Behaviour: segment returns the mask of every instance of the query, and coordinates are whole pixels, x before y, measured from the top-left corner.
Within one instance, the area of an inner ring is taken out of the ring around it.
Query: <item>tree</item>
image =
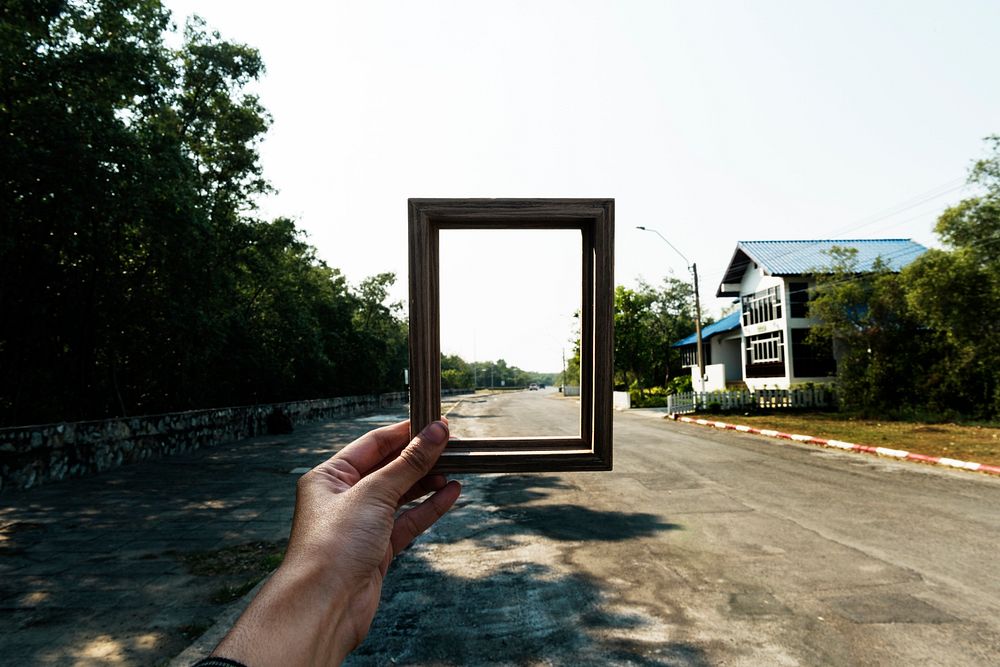
[[[659,290],[641,280],[635,291],[618,285],[615,291],[615,361],[616,381],[629,388],[635,387],[642,393],[644,388],[666,383],[672,374],[680,372],[679,353],[669,346],[694,329],[693,310],[693,297],[689,283],[668,276]]]
[[[813,337],[835,342],[839,348],[838,379],[845,407],[877,415],[912,414],[934,418],[967,417],[993,419],[1000,415],[1000,339],[993,326],[1000,316],[1000,136],[986,139],[992,154],[974,164],[968,180],[981,188],[981,193],[947,209],[938,220],[936,231],[948,249],[928,251],[896,275],[879,265],[874,272],[859,274],[852,253],[842,250],[834,254],[834,272],[820,276],[810,311],[824,322],[813,330]]]
[[[388,289],[396,281],[393,273],[382,273],[367,279],[361,283],[358,289],[358,306],[354,315],[354,345],[350,353],[350,361],[356,381],[354,385],[359,392],[376,388],[380,390],[400,390],[403,384],[403,372],[408,363],[407,327],[401,316],[402,303],[386,304]]]
[[[168,103],[169,90],[175,71],[160,38],[170,16],[157,2],[110,1],[102,2],[13,2],[4,4],[0,45],[0,313],[0,411],[15,418],[62,412],[82,416],[93,410],[122,409],[121,383],[124,361],[114,345],[126,335],[124,325],[136,293],[130,290],[147,275],[140,232],[184,173],[171,173],[179,165],[168,147],[146,128]],[[181,192],[171,206],[185,206]]]
[[[187,23],[180,48],[168,48],[163,37],[171,29],[169,13],[158,0],[25,0],[4,3],[0,24],[0,418],[2,424],[93,418],[251,402],[284,400],[401,388],[406,359],[406,332],[399,305],[385,303],[392,274],[379,274],[352,288],[338,271],[320,262],[290,219],[262,220],[256,214],[255,199],[269,191],[258,160],[258,146],[269,124],[268,114],[246,87],[265,71],[257,50],[225,40],[195,17]]]
[[[831,267],[816,271],[816,285],[810,304],[810,316],[819,318],[820,323],[811,329],[809,343],[837,349],[837,374],[841,400],[845,408],[865,414],[887,416],[914,409],[920,403],[924,384],[920,369],[925,366],[933,335],[907,306],[904,280],[878,260],[871,271],[858,271],[856,248],[833,247],[828,253],[831,259]]]
[[[983,194],[965,200],[945,211],[938,220],[936,231],[947,246],[948,250],[931,250],[904,270],[903,275],[907,288],[907,303],[926,326],[938,332],[937,357],[930,371],[936,381],[928,387],[930,401],[935,408],[988,419],[1000,416],[1000,339],[994,326],[1000,316],[1000,168],[1000,135],[987,138],[992,155],[976,162],[970,172],[969,182],[981,187]]]
[[[443,355],[441,362],[441,383],[443,389],[474,388],[474,378],[471,366],[464,360],[457,355]]]

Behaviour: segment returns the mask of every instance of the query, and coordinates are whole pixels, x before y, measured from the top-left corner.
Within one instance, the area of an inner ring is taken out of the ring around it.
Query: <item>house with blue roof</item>
[[[703,353],[705,357],[706,375],[705,391],[723,390],[726,386],[741,383],[742,379],[740,312],[735,311],[716,322],[702,327]],[[682,366],[691,368],[693,386],[698,388],[697,334],[693,333],[671,346],[680,350]]]
[[[909,239],[857,239],[839,240],[739,241],[715,296],[736,298],[739,306],[736,312],[703,330],[706,359],[706,390],[720,389],[741,381],[752,390],[763,388],[789,388],[796,384],[831,381],[836,375],[835,350],[821,349],[806,341],[809,331],[818,321],[809,316],[808,301],[816,276],[832,269],[829,251],[835,247],[855,248],[858,273],[872,271],[878,259],[892,271],[899,271],[927,251],[925,247]],[[695,354],[696,340],[693,335],[672,345],[680,348],[684,364],[691,367],[695,387],[699,386]]]

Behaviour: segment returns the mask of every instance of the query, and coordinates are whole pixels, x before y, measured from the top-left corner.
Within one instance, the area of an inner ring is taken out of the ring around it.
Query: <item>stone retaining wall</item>
[[[96,473],[128,463],[170,455],[266,433],[266,419],[274,408],[280,408],[296,424],[352,416],[389,408],[399,408],[407,401],[407,393],[398,392],[378,395],[366,395],[273,404],[213,409],[97,421],[51,424],[0,429],[0,492],[15,489],[26,489],[47,482]]]

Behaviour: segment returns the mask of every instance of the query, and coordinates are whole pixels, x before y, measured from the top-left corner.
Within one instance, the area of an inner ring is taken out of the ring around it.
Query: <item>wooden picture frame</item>
[[[439,231],[453,229],[580,230],[582,239],[580,436],[474,439],[451,439],[435,470],[439,472],[502,472],[607,471],[612,469],[613,312],[614,199],[409,199],[409,327],[411,435],[419,433],[425,426],[441,417],[439,262]]]

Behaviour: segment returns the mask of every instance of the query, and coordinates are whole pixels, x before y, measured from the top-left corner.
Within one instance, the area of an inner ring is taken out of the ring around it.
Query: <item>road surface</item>
[[[492,394],[480,394],[445,398],[442,407],[442,412],[448,419],[452,435],[456,437],[471,438],[506,436],[512,437],[565,436],[579,434],[579,399],[562,398],[555,386],[535,391],[524,390]],[[539,400],[542,396],[554,400]]]
[[[1000,579],[996,566],[1000,544],[1000,480],[983,475],[886,460],[676,423],[634,411],[615,415],[615,471],[602,473],[467,476],[458,507],[396,561],[386,583],[382,605],[369,638],[349,660],[350,665],[606,665],[997,665],[1000,661]],[[536,435],[575,431],[578,402],[544,391],[475,398],[446,406],[453,429],[465,435]]]

